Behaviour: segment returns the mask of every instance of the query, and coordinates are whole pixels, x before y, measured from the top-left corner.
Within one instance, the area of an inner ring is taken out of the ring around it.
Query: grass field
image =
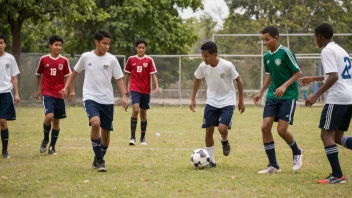
[[[187,107],[154,107],[148,111],[148,119],[147,146],[137,145],[133,147],[128,146],[130,110],[125,114],[119,107],[115,107],[114,131],[111,135],[111,142],[105,159],[108,173],[99,173],[91,168],[93,156],[90,139],[90,130],[85,112],[82,107],[71,107],[67,109],[68,118],[62,121],[60,134],[57,145],[58,156],[51,156],[39,153],[39,147],[43,137],[42,126],[44,116],[41,108],[17,108],[17,120],[9,123],[10,135],[9,152],[11,159],[0,159],[0,197],[351,197],[352,191],[352,165],[351,151],[340,147],[340,162],[348,183],[337,185],[316,185],[317,180],[327,176],[331,170],[320,139],[320,133],[317,127],[322,107],[311,108],[297,107],[294,125],[290,129],[298,143],[305,151],[302,169],[296,173],[292,171],[292,153],[288,145],[275,133],[277,158],[282,170],[282,174],[272,175],[258,175],[257,171],[263,169],[268,162],[262,144],[260,127],[262,122],[262,108],[249,106],[244,114],[235,113],[233,127],[230,131],[229,141],[232,147],[231,154],[227,157],[223,156],[218,134],[215,135],[215,158],[217,162],[217,168],[197,170],[190,166],[190,155],[194,149],[204,147],[204,134],[205,130],[200,128],[202,121],[203,108],[198,105],[196,113],[192,113]],[[160,132],[160,136],[155,135]]]

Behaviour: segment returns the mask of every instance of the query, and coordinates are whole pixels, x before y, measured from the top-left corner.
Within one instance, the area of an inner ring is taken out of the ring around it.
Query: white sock
[[[213,146],[211,147],[205,147],[205,150],[209,153],[210,159],[211,162],[215,163],[214,154],[215,147]]]
[[[228,136],[224,139],[223,140],[221,134],[220,136],[220,140],[223,142],[228,140]]]

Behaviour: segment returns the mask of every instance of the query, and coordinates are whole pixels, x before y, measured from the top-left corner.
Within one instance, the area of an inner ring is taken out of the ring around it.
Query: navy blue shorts
[[[132,105],[138,103],[140,107],[140,108],[145,109],[150,109],[150,94],[145,94],[133,91],[131,91],[130,94],[132,102]]]
[[[100,127],[104,129],[109,131],[113,131],[113,120],[114,108],[114,104],[100,104],[92,100],[88,100],[84,101],[84,106],[85,110],[87,113],[89,120],[94,117],[96,116],[100,117]],[[90,122],[89,125],[91,125]]]
[[[264,106],[263,118],[270,117],[275,117],[274,121],[277,122],[280,120],[286,121],[291,125],[293,124],[294,112],[295,112],[296,104],[296,100],[294,99],[271,99],[267,98],[266,101],[265,108]]]
[[[217,108],[207,104],[204,111],[203,123],[202,128],[208,128],[214,126],[218,126],[219,124],[220,123],[228,126],[229,130],[231,128],[232,120],[232,118],[235,106],[231,105],[232,106],[228,106],[221,108]]]
[[[348,130],[352,116],[352,105],[347,105],[329,104],[325,104],[325,105],[321,114],[319,128],[328,130],[333,131],[348,131]]]
[[[65,103],[64,99],[56,98],[55,98],[51,96],[44,95],[43,98],[43,104],[45,116],[46,115],[53,112],[55,120],[56,119],[61,119],[66,118],[66,110]]]
[[[12,120],[16,120],[16,114],[15,110],[14,101],[12,94],[9,92],[7,93],[0,93],[0,117],[1,119]]]

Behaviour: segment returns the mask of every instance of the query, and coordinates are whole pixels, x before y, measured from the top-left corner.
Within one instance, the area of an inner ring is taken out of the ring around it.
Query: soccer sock
[[[279,167],[276,160],[275,147],[274,141],[268,143],[264,143],[264,148],[269,160],[270,165],[278,169]]]
[[[101,146],[103,155],[104,157],[107,151],[108,147],[109,146],[104,146],[102,143]]]
[[[227,135],[226,139],[223,139],[221,135],[220,134],[220,138],[221,142],[224,142],[228,140],[228,136]]]
[[[44,131],[43,129],[44,133],[44,139],[45,141],[49,141],[49,133],[51,129],[51,125],[47,125],[49,126],[45,125],[45,123],[43,123],[43,125]]]
[[[341,145],[345,147],[345,148],[352,149],[352,137],[347,136],[343,136],[341,140]]]
[[[292,142],[288,144],[291,148],[293,153],[293,155],[301,155],[301,149],[298,148],[300,147],[298,147],[296,142],[294,138]]]
[[[92,143],[93,150],[98,161],[99,160],[103,159],[103,153],[102,149],[101,138],[100,138],[96,140],[91,139]]]
[[[137,118],[132,118],[131,116],[131,127],[130,125],[131,129],[131,138],[134,138],[135,140],[135,135],[137,122]]]
[[[215,147],[213,146],[211,147],[205,147],[206,151],[209,153],[210,159],[211,162],[215,163],[214,153]]]
[[[141,120],[141,139],[144,139],[145,137],[146,129],[147,125],[147,121],[143,122]]]
[[[4,129],[6,130],[1,130],[1,134],[2,146],[2,150],[6,151],[8,147],[8,143],[9,133],[8,129]]]
[[[53,149],[55,147],[56,143],[57,140],[59,135],[60,129],[56,130],[52,129],[51,140],[50,145]]]
[[[327,146],[326,145],[325,150],[326,154],[331,166],[332,170],[332,176],[336,177],[337,178],[341,178],[343,176],[339,161],[338,156],[338,148],[336,144],[333,145]]]

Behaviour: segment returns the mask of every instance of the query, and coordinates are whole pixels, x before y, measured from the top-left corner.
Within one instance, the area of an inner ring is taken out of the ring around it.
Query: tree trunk
[[[13,19],[8,19],[8,21],[10,25],[12,37],[12,51],[11,49],[12,54],[15,58],[19,67],[20,67],[20,62],[21,44],[21,30],[23,22],[23,20],[19,18],[17,20]]]

